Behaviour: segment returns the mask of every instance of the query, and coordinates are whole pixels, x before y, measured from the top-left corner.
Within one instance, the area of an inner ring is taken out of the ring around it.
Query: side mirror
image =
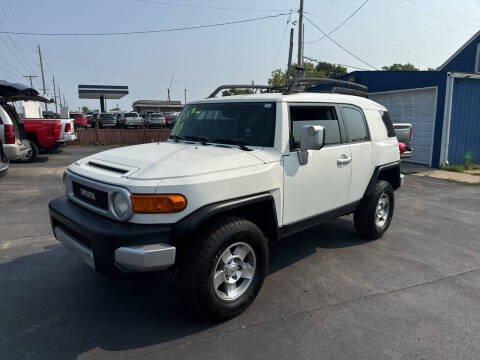
[[[325,140],[325,130],[324,126],[303,125],[301,129],[300,144],[300,150],[298,153],[299,161],[300,165],[304,165],[308,163],[308,150],[320,150],[324,146]]]

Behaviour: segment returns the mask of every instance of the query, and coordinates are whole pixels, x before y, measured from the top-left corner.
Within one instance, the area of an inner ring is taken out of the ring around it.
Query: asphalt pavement
[[[131,283],[112,282],[97,274],[61,246],[52,236],[48,218],[47,201],[63,193],[61,176],[67,164],[104,148],[79,146],[65,149],[53,154],[42,155],[35,164],[11,164],[9,174],[0,180],[0,359],[309,359],[480,359],[480,187],[407,174],[404,188],[397,191],[393,223],[385,236],[377,241],[364,241],[355,233],[351,217],[345,217],[272,244],[270,272],[257,299],[247,311],[233,320],[220,324],[207,323],[196,318],[186,311],[174,276],[166,274]]]

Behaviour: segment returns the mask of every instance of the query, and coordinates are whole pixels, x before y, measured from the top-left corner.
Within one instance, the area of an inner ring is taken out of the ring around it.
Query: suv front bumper
[[[176,249],[171,243],[171,225],[148,225],[125,223],[112,220],[91,212],[73,203],[66,196],[62,196],[49,202],[49,213],[53,232],[58,240],[68,249],[77,255],[85,262],[102,274],[108,275],[119,269],[125,272],[144,272],[162,270],[172,266],[175,261]]]

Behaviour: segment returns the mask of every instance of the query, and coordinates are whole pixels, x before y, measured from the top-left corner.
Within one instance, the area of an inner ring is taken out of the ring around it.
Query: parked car
[[[159,271],[177,265],[185,295],[182,297],[196,313],[209,319],[224,320],[238,315],[250,305],[259,292],[268,270],[269,243],[352,212],[355,227],[360,235],[369,239],[379,239],[390,226],[394,212],[394,191],[403,185],[397,139],[382,118],[387,109],[374,101],[358,96],[317,93],[287,93],[258,94],[219,99],[211,98],[186,104],[168,141],[113,149],[81,159],[69,166],[64,175],[65,194],[49,203],[50,220],[55,237],[97,271],[111,277],[123,277],[133,273]]]
[[[128,128],[126,127],[141,128],[144,126],[144,121],[142,117],[136,112],[124,112],[126,113],[122,113],[119,119],[119,127]]]
[[[87,126],[87,119],[84,113],[78,112],[70,112],[70,118],[73,119],[74,119],[74,127],[77,128],[86,128]]]
[[[162,113],[148,113],[145,118],[145,122],[144,123],[146,128],[165,128],[167,125],[167,121],[165,115]]]
[[[90,126],[88,127],[93,127],[93,128],[97,127],[97,120],[99,113],[93,113],[91,116],[89,124]]]
[[[19,116],[14,106],[8,103],[19,101],[28,101],[49,102],[53,101],[40,96],[37,91],[25,85],[0,81],[0,138],[3,143],[3,149],[5,153],[10,160],[18,160],[26,162],[34,161],[37,157],[40,150],[52,148],[59,145],[61,128],[60,121],[56,120],[37,119],[33,121],[28,120],[22,120]]]
[[[114,113],[99,113],[97,117],[98,127],[101,128],[113,128],[117,126],[117,120],[113,114]]]
[[[0,138],[0,178],[8,173],[9,164],[9,160],[3,150],[3,144],[1,140]]]
[[[31,157],[32,148],[26,137],[22,120],[19,118],[14,106],[13,106],[4,102],[0,104],[0,140],[3,144],[2,149],[10,161],[34,161]],[[0,94],[1,92],[1,81],[0,83]]]
[[[412,138],[413,126],[408,123],[394,123],[393,126],[395,133],[399,143],[403,143],[406,148],[400,147],[401,154],[401,158],[411,158],[413,151],[412,142]]]
[[[173,112],[175,113],[170,113],[165,115],[166,125],[168,128],[172,128],[175,126],[176,122],[177,119],[180,113],[178,112]]]

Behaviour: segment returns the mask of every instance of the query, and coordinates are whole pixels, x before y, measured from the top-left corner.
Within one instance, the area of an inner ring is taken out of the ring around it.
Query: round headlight
[[[131,205],[130,198],[128,197],[124,194],[120,192],[116,192],[113,197],[113,208],[115,212],[115,213],[119,218],[124,219],[128,218],[131,214]]]

